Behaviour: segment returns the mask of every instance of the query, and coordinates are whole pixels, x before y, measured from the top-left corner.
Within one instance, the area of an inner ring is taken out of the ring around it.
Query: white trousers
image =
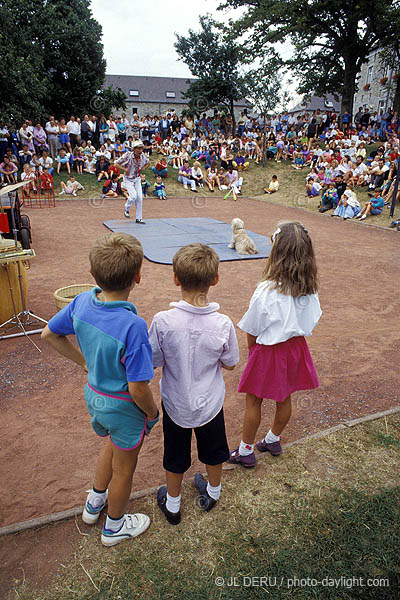
[[[143,202],[141,181],[140,177],[133,179],[129,179],[124,176],[122,185],[127,191],[129,195],[125,205],[125,210],[129,212],[130,207],[135,203],[136,209],[136,219],[142,219],[142,206]]]

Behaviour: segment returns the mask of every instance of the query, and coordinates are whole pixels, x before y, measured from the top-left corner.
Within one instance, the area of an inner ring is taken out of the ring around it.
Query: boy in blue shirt
[[[102,437],[109,437],[98,459],[93,489],[89,492],[82,516],[83,521],[88,524],[95,524],[108,499],[108,513],[102,532],[101,540],[104,546],[112,546],[143,533],[151,522],[146,514],[125,514],[140,449],[144,440],[160,417],[147,381],[153,377],[152,354],[146,322],[137,315],[136,307],[128,301],[128,296],[135,285],[140,283],[143,252],[140,242],[132,236],[120,233],[111,233],[97,240],[90,250],[91,273],[99,286],[78,296],[51,319],[42,334],[42,338],[63,355],[76,363],[88,373],[88,382],[85,387],[85,398],[94,431]],[[73,345],[66,336],[76,334],[80,349]]]
[[[382,213],[384,206],[384,200],[381,195],[381,189],[375,189],[373,193],[373,198],[369,201],[365,203],[364,207],[361,211],[355,218],[362,220],[366,219],[369,214],[374,215],[379,215]]]

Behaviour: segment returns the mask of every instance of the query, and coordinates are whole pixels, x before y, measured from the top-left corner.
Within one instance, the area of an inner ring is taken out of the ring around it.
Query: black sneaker
[[[398,226],[396,225],[398,225],[396,221],[392,221],[389,226],[389,228],[394,228]]]
[[[210,511],[215,505],[217,501],[210,497],[207,491],[207,483],[201,473],[195,473],[194,481],[194,485],[199,494],[198,503],[199,507],[204,511]]]
[[[124,212],[124,217],[126,218],[130,218],[130,215],[128,211],[126,209]]]
[[[141,219],[136,219],[136,223],[139,224],[145,224],[145,222]]]
[[[157,503],[160,509],[164,514],[168,522],[172,525],[178,525],[181,521],[181,514],[179,510],[176,514],[171,512],[166,508],[167,496],[167,486],[163,484],[159,489],[157,493]]]

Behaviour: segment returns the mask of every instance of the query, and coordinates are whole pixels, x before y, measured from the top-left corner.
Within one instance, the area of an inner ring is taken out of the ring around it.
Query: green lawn
[[[366,423],[294,446],[278,458],[266,457],[251,471],[235,468],[223,476],[223,492],[218,505],[209,513],[202,513],[197,506],[195,491],[190,484],[183,487],[182,523],[175,528],[169,525],[159,511],[153,496],[135,502],[134,509],[146,512],[153,519],[149,531],[139,538],[108,550],[100,545],[100,525],[88,529],[71,563],[62,567],[47,591],[36,594],[28,582],[17,586],[20,600],[60,600],[71,598],[94,600],[127,600],[140,599],[161,600],[256,599],[341,600],[398,599],[400,586],[399,550],[400,544],[400,417],[398,413],[386,418]]]

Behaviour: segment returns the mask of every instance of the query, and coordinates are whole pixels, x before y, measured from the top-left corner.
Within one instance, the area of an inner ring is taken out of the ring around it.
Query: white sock
[[[246,444],[242,441],[241,440],[239,447],[239,455],[242,456],[247,456],[254,452],[254,444]]]
[[[168,491],[167,494],[167,498],[166,507],[169,512],[173,513],[177,513],[180,509],[181,498],[181,494],[177,497],[173,497],[168,494]]]
[[[93,490],[90,490],[88,500],[92,507],[96,508],[104,504],[106,500],[107,496],[107,492],[100,493]]]
[[[217,501],[219,499],[221,491],[221,484],[218,484],[220,485],[214,487],[210,485],[209,481],[207,484],[207,492],[210,497]]]
[[[280,436],[275,436],[277,435],[273,434],[272,430],[270,429],[264,439],[266,443],[270,443],[279,442],[280,440]]]
[[[109,517],[109,515],[108,514],[106,520],[105,524],[105,528],[112,531],[117,531],[122,527],[125,520],[125,515],[124,515],[119,519],[113,519]]]

